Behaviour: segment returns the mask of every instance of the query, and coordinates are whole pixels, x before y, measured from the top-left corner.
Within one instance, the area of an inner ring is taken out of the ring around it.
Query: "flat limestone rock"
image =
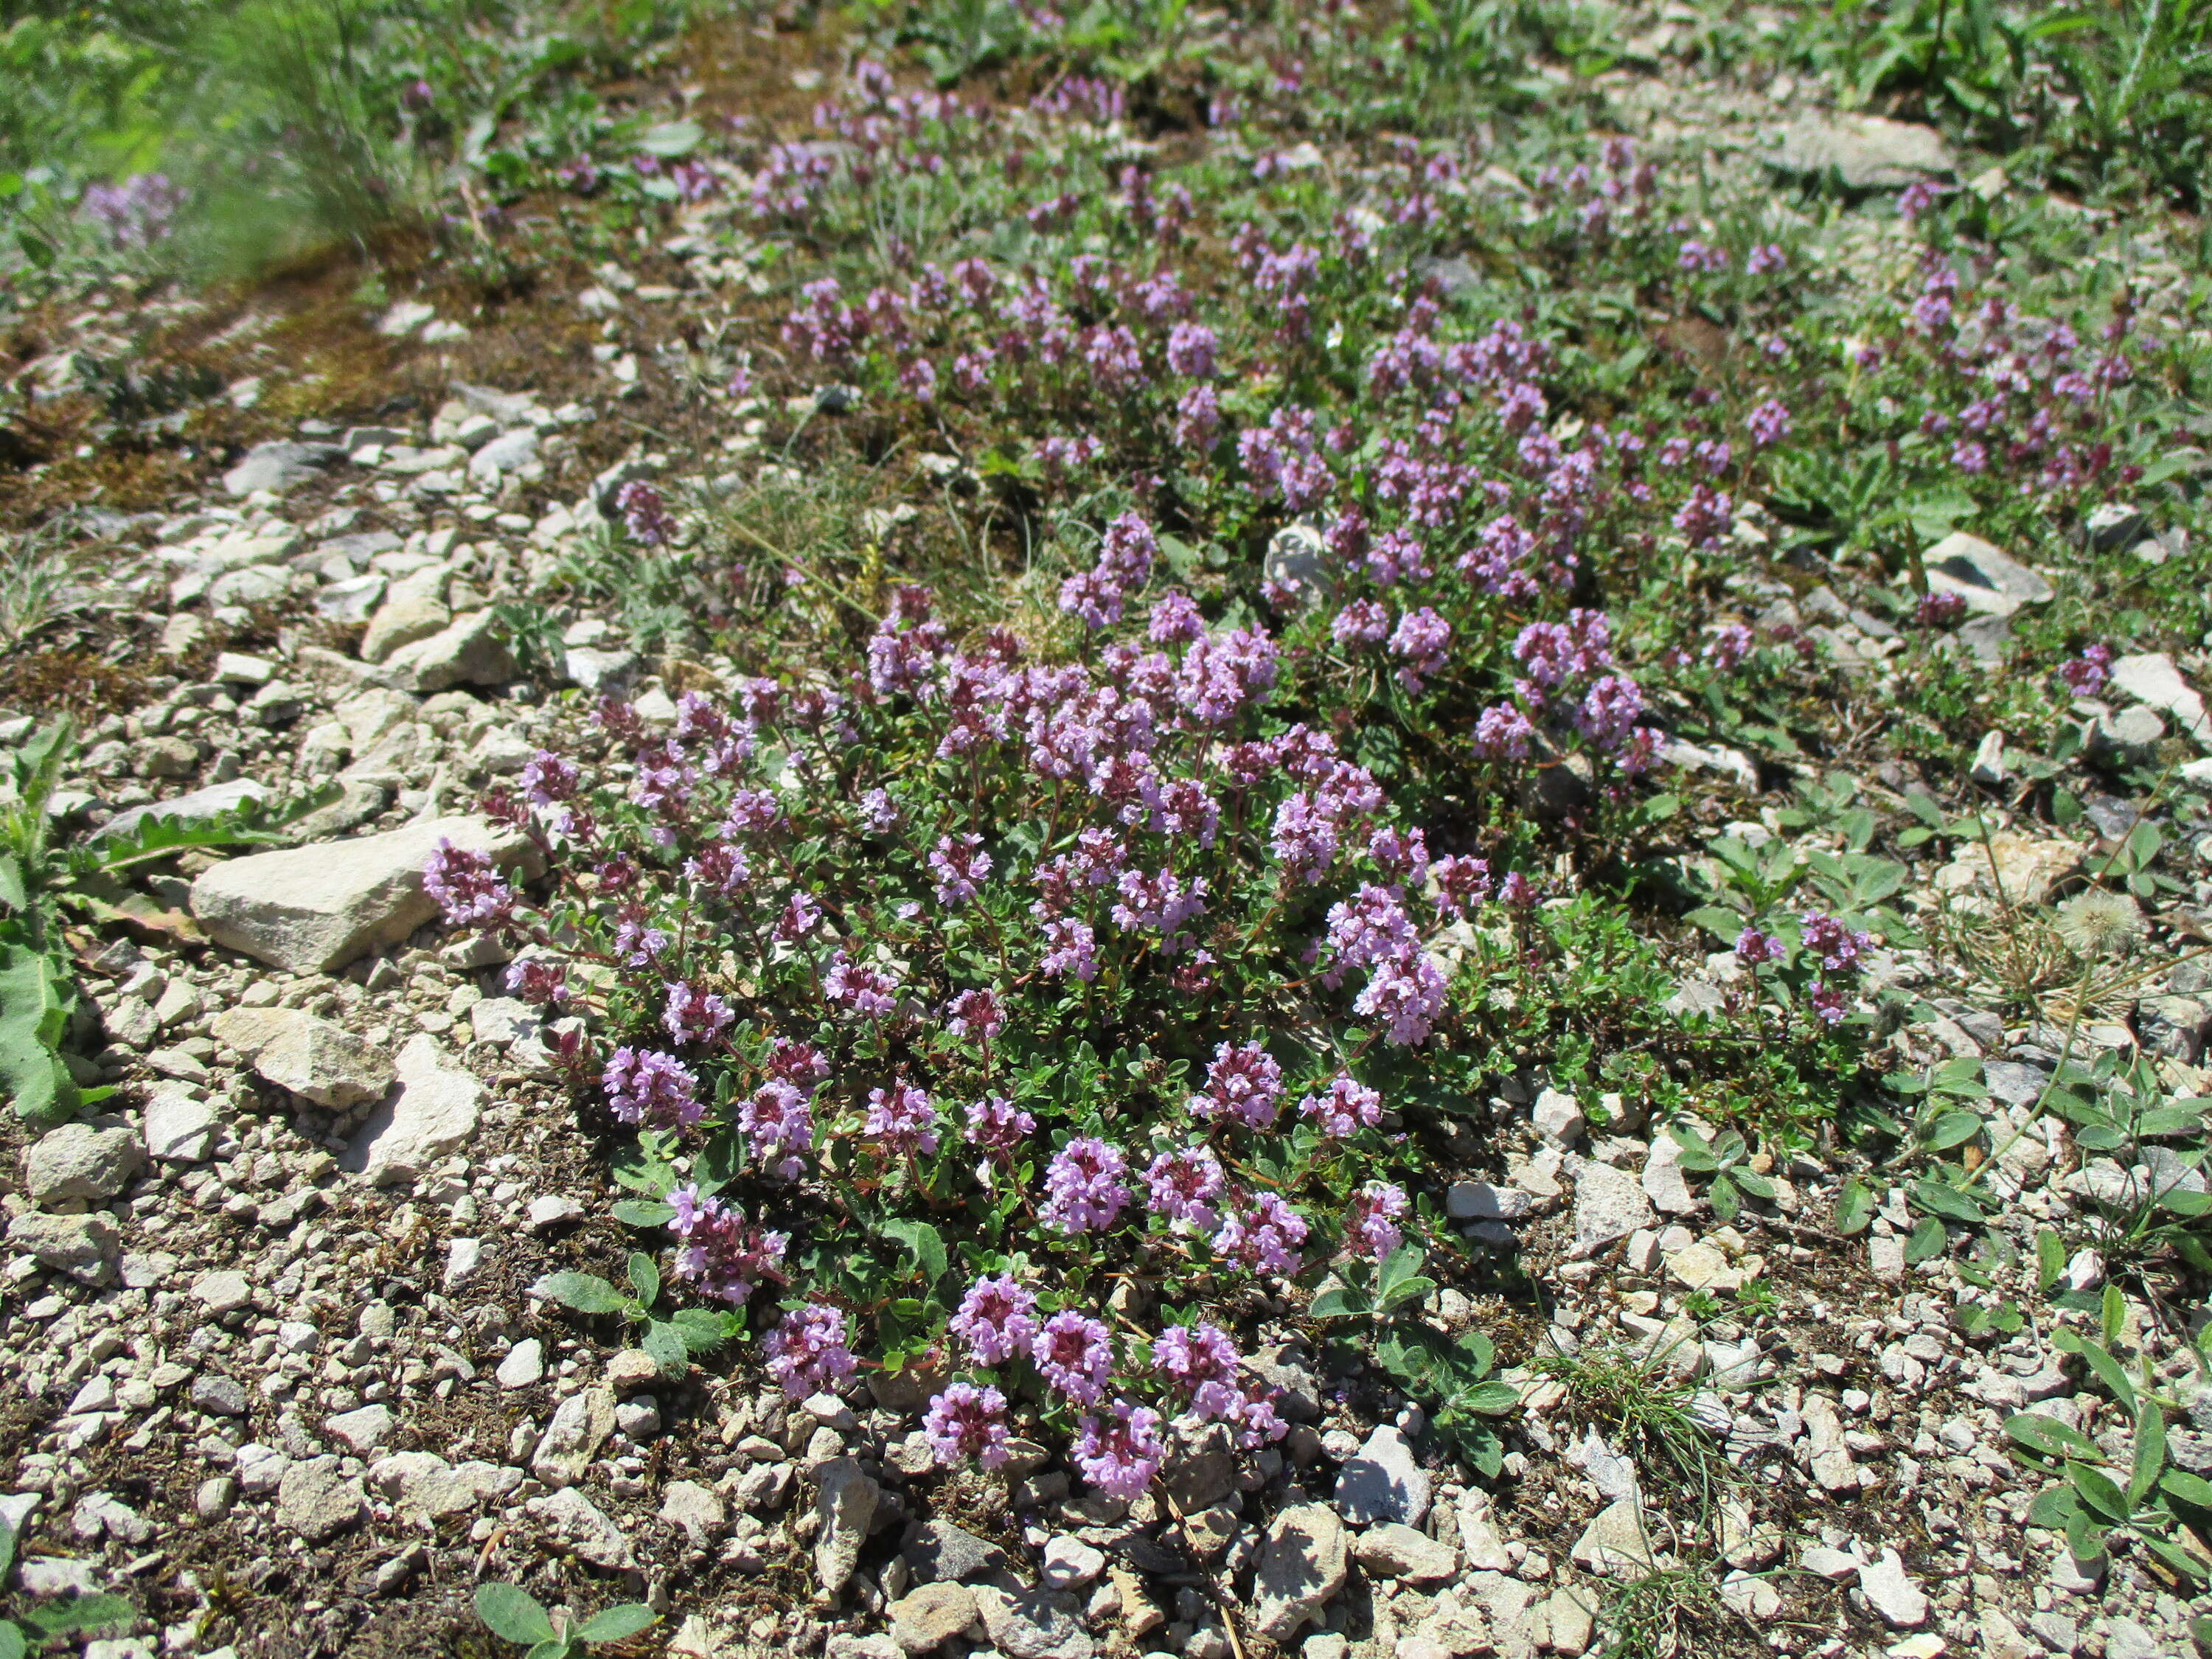
[[[1924,178],[1954,171],[1954,157],[1941,135],[1933,128],[1863,114],[1808,115],[1786,127],[1771,161],[1781,172],[1818,177],[1834,172],[1849,189],[1863,191],[1902,188]]]
[[[368,1118],[341,1159],[341,1165],[375,1185],[412,1180],[469,1139],[477,1127],[481,1086],[473,1074],[452,1063],[447,1051],[429,1035],[419,1032],[402,1048],[392,1067],[398,1086]]]
[[[1929,592],[1954,593],[1977,613],[2008,617],[2025,605],[2047,602],[2056,592],[2042,575],[1981,538],[1961,531],[1950,533],[1925,551],[1923,559]]]
[[[442,839],[535,874],[538,857],[525,838],[477,817],[452,817],[354,840],[259,854],[217,863],[196,879],[191,890],[193,915],[214,941],[293,973],[331,973],[366,952],[398,943],[437,915],[438,906],[423,886],[423,867]]]
[[[343,1109],[382,1097],[396,1075],[392,1060],[378,1048],[335,1024],[295,1008],[274,1007],[228,1007],[216,1015],[210,1029],[217,1041],[239,1050],[260,1077],[313,1103],[331,1109]]]

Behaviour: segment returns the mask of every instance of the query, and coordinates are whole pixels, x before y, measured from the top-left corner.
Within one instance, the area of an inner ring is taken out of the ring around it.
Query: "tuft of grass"
[[[1598,1622],[1603,1635],[1602,1659],[1671,1659],[1713,1652],[1710,1641],[1726,1614],[1709,1571],[1703,1566],[1691,1565],[1656,1571],[1613,1589],[1600,1610]]]
[[[1644,1347],[1594,1346],[1570,1353],[1555,1346],[1531,1359],[1529,1369],[1564,1387],[1565,1414],[1577,1425],[1597,1427],[1633,1462],[1648,1499],[1678,1492],[1691,1498],[1700,1517],[1717,1516],[1717,1501],[1731,1478],[1722,1449],[1691,1410],[1694,1390],[1667,1369],[1674,1345]]]

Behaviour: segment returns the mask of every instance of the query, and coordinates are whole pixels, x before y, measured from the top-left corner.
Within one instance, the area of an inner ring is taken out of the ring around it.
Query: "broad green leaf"
[[[48,1636],[90,1632],[137,1620],[139,1611],[131,1601],[118,1595],[102,1594],[82,1596],[35,1607],[24,1615],[37,1630]]]
[[[1839,1188],[1835,1206],[1834,1224],[1838,1233],[1847,1237],[1857,1234],[1869,1226],[1876,1207],[1876,1198],[1872,1189],[1859,1176],[1854,1175],[1846,1178]]]
[[[1973,1197],[1947,1182],[1930,1177],[1921,1177],[1907,1188],[1907,1199],[1923,1212],[1966,1225],[1978,1225],[1984,1219],[1984,1211]]]
[[[2189,1472],[2179,1469],[2167,1469],[2159,1482],[2160,1490],[2172,1498],[2196,1508],[2212,1512],[2212,1482]]]
[[[656,1263],[651,1256],[642,1252],[632,1252],[626,1260],[626,1274],[635,1293],[640,1305],[649,1310],[657,1301],[660,1288],[660,1277]]]
[[[2185,1548],[2172,1540],[2154,1534],[2142,1534],[2141,1543],[2176,1571],[2202,1582],[2212,1578],[2212,1559]],[[2211,1620],[2199,1620],[2191,1626],[2200,1644],[2212,1640]]]
[[[1942,1152],[1977,1138],[1983,1127],[1983,1121],[1978,1115],[1965,1110],[1952,1110],[1939,1116],[1930,1127],[1924,1144],[1929,1151]]]
[[[21,1628],[12,1622],[0,1619],[0,1659],[23,1659],[27,1650],[26,1640]]]
[[[2007,1419],[2004,1426],[2007,1433],[2015,1443],[2033,1451],[2054,1458],[2101,1458],[2102,1454],[2093,1442],[2058,1419],[2038,1413],[2018,1413]]]
[[[1364,1316],[1370,1310],[1365,1295],[1341,1283],[1326,1287],[1315,1297],[1309,1310],[1311,1316],[1317,1319],[1352,1318]]]
[[[16,1552],[17,1538],[15,1529],[3,1521],[0,1521],[0,1583],[3,1583],[12,1566]]]
[[[563,1272],[544,1276],[530,1288],[532,1295],[556,1301],[576,1311],[590,1315],[608,1315],[623,1312],[632,1305],[611,1284],[599,1276],[574,1272]]]
[[[2070,1486],[2063,1484],[2045,1488],[2037,1497],[2031,1506],[2028,1517],[2030,1524],[2054,1530],[2062,1530],[2078,1509],[2078,1503]]]
[[[2136,1389],[2124,1370],[2110,1352],[2098,1344],[2083,1341],[2077,1351],[2125,1412],[2133,1414],[2138,1410]]]
[[[933,1287],[947,1271],[948,1254],[941,1235],[933,1224],[921,1221],[893,1220],[882,1224],[879,1231],[885,1236],[905,1246],[926,1285]]]
[[[639,1344],[641,1349],[653,1359],[664,1378],[679,1379],[687,1375],[690,1365],[690,1348],[680,1329],[671,1322],[656,1321],[650,1322]]]
[[[709,1353],[726,1344],[732,1336],[731,1316],[702,1309],[687,1308],[677,1310],[668,1322],[675,1329],[692,1354]]]
[[[2145,1401],[2139,1409],[2134,1441],[2132,1466],[2125,1494],[2126,1503],[2132,1512],[2157,1486],[2166,1458],[2167,1439],[2163,1414],[2156,1405]]]
[[[658,1620],[659,1615],[643,1604],[625,1604],[605,1609],[576,1627],[574,1636],[589,1644],[620,1642],[645,1630]]]
[[[1479,1384],[1473,1389],[1455,1395],[1452,1403],[1458,1409],[1491,1416],[1507,1415],[1519,1409],[1522,1401],[1519,1389],[1510,1383],[1494,1380]]]
[[[2094,1522],[2087,1510],[2077,1509],[2068,1518],[2064,1529],[2069,1549],[2078,1562],[2093,1562],[2105,1556],[2108,1529]]]
[[[1948,1231],[1942,1221],[1932,1215],[1922,1218],[1907,1238],[1904,1253],[1908,1262],[1915,1263],[1933,1259],[1946,1249],[1948,1238]]]
[[[523,1659],[575,1659],[580,1651],[578,1645],[558,1636],[538,1643],[529,1649]]]
[[[2038,1289],[2039,1293],[2047,1293],[2063,1273],[2067,1260],[2067,1253],[2063,1240],[2055,1230],[2044,1229],[2038,1233],[2036,1243]]]
[[[617,1219],[630,1226],[643,1229],[663,1226],[677,1214],[673,1207],[662,1201],[645,1200],[626,1200],[618,1201],[612,1206],[612,1212]]]
[[[2111,1478],[2088,1463],[2076,1462],[2069,1464],[2068,1475],[2081,1501],[2105,1520],[2115,1525],[2126,1523],[2134,1512],[2120,1487]]]
[[[554,1638],[556,1634],[550,1618],[542,1605],[520,1588],[506,1583],[482,1583],[474,1592],[474,1605],[479,1618],[493,1633],[511,1643],[534,1644]]]

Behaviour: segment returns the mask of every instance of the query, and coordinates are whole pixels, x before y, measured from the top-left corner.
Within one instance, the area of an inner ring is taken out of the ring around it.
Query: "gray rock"
[[[1570,1145],[1583,1136],[1587,1122],[1575,1097],[1564,1091],[1548,1088],[1540,1093],[1532,1109],[1532,1125],[1542,1138],[1562,1146]]]
[[[1320,532],[1311,526],[1302,522],[1288,525],[1273,534],[1263,559],[1263,576],[1267,580],[1297,588],[1311,582],[1321,568],[1325,549]]]
[[[92,1120],[64,1123],[24,1149],[23,1162],[25,1185],[33,1201],[44,1206],[75,1201],[100,1202],[121,1192],[143,1161],[137,1133],[125,1121],[111,1115]]]
[[[569,1485],[544,1498],[531,1500],[530,1510],[582,1559],[607,1571],[630,1571],[638,1565],[629,1541],[616,1522],[574,1486]]]
[[[532,464],[538,459],[538,438],[535,430],[526,426],[515,428],[486,443],[471,459],[468,470],[471,482],[495,489],[503,477]]]
[[[2105,1659],[2163,1659],[2170,1651],[2169,1648],[2140,1623],[2131,1619],[2116,1616],[2107,1620],[2103,1626],[2105,1643]]]
[[[365,1456],[380,1448],[392,1432],[396,1419],[391,1408],[377,1402],[325,1419],[325,1431],[357,1455]]]
[[[1286,1644],[1302,1626],[1318,1620],[1329,1601],[1343,1589],[1349,1571],[1344,1529],[1336,1515],[1324,1505],[1308,1504],[1287,1507],[1278,1514],[1265,1536],[1255,1583],[1254,1629],[1276,1644]]]
[[[614,1430],[614,1397],[604,1388],[591,1388],[568,1396],[556,1411],[532,1456],[531,1473],[550,1487],[568,1486],[580,1480],[598,1450]]]
[[[2160,714],[2170,715],[2200,747],[2212,748],[2212,723],[2199,694],[2189,684],[2169,654],[2161,653],[2133,654],[2115,659],[2109,670],[2112,687]]]
[[[2056,592],[2044,577],[1982,539],[1962,531],[1952,532],[1927,550],[1923,556],[1929,592],[1956,593],[1972,610],[1982,614],[2008,617],[2024,605],[2047,602]]]
[[[173,819],[188,825],[204,825],[224,815],[265,799],[266,787],[251,778],[240,778],[227,783],[214,785],[175,798],[122,811],[88,834],[88,840],[96,841],[129,836],[142,823],[153,819]]]
[[[634,680],[642,667],[641,660],[635,652],[580,647],[567,648],[563,659],[563,671],[568,680],[592,696],[619,695]]]
[[[1356,1455],[1340,1469],[1334,1492],[1335,1507],[1346,1522],[1362,1526],[1386,1520],[1418,1527],[1429,1510],[1432,1485],[1431,1474],[1420,1468],[1404,1434],[1393,1425],[1376,1426]]]
[[[971,1591],[988,1640],[1007,1659],[1091,1659],[1096,1646],[1079,1620],[1080,1604],[1073,1595],[1042,1589],[1011,1591],[992,1585],[978,1585]]]
[[[665,1488],[659,1518],[684,1532],[693,1547],[703,1549],[721,1532],[726,1523],[726,1511],[721,1497],[711,1487],[693,1480],[676,1480]]]
[[[441,564],[422,569],[394,583],[383,604],[372,614],[360,648],[362,661],[380,665],[403,647],[440,634],[453,619],[443,599],[449,570]]]
[[[1363,1569],[1376,1576],[1405,1580],[1416,1584],[1438,1583],[1450,1578],[1458,1570],[1457,1553],[1448,1544],[1432,1539],[1413,1528],[1395,1522],[1383,1522],[1362,1532],[1353,1547],[1353,1558]]]
[[[499,685],[513,680],[519,669],[494,612],[486,609],[460,614],[441,631],[393,652],[386,660],[386,668],[397,682],[419,692],[432,693],[461,685]]]
[[[1925,177],[1951,173],[1954,158],[1941,135],[1932,128],[1867,115],[1834,114],[1802,117],[1784,131],[1771,162],[1784,173],[1820,178],[1833,171],[1849,189],[1862,191],[1899,189]]]
[[[279,1524],[311,1543],[321,1543],[359,1523],[367,1512],[367,1501],[359,1480],[344,1478],[339,1472],[340,1460],[332,1454],[291,1462],[286,1466],[277,1485],[276,1518]]]
[[[318,476],[320,469],[344,453],[337,445],[277,441],[258,445],[222,477],[225,488],[234,496],[244,496],[262,489],[283,494]]]
[[[1446,1213],[1454,1219],[1512,1222],[1525,1218],[1533,1209],[1533,1195],[1510,1187],[1499,1188],[1480,1179],[1454,1182],[1446,1192]]]
[[[1639,1184],[1656,1211],[1666,1214],[1686,1215],[1696,1212],[1700,1203],[1690,1190],[1681,1161],[1681,1148],[1670,1134],[1660,1134],[1656,1139],[1639,1177]]]
[[[317,615],[327,620],[344,624],[367,623],[383,601],[389,587],[387,578],[372,571],[326,584],[315,595],[313,604]]]
[[[436,1162],[467,1141],[477,1127],[481,1085],[471,1073],[449,1063],[447,1052],[429,1035],[419,1032],[403,1047],[393,1066],[398,1086],[371,1114],[340,1160],[343,1167],[376,1185],[416,1179]]]
[[[319,543],[310,556],[325,560],[339,558],[356,571],[365,570],[378,554],[398,551],[404,545],[401,538],[388,531],[371,531],[327,538]],[[348,434],[348,447],[358,447],[352,441],[356,434]],[[391,441],[404,441],[404,437]]]
[[[814,1541],[814,1559],[817,1586],[823,1595],[834,1601],[842,1591],[855,1570],[876,1511],[880,1490],[876,1481],[866,1474],[857,1459],[836,1456],[817,1470],[817,1489],[816,1508],[818,1527]]]
[[[382,1097],[395,1079],[393,1060],[376,1047],[333,1023],[291,1007],[228,1007],[216,1016],[210,1027],[216,1040],[240,1051],[258,1076],[323,1107],[341,1110]]]
[[[1656,1218],[1653,1206],[1637,1178],[1613,1166],[1591,1161],[1580,1164],[1575,1170],[1573,1256],[1585,1259],[1609,1244],[1652,1224]]]
[[[2140,764],[2152,760],[2167,732],[2164,720],[2152,709],[2137,703],[2119,711],[2097,715],[2091,725],[2088,738],[2090,751],[2098,758],[2119,764]]]
[[[520,836],[473,817],[454,816],[356,840],[260,854],[220,862],[198,878],[191,889],[192,913],[216,942],[294,973],[331,973],[367,951],[397,943],[438,914],[438,906],[423,888],[422,868],[441,841],[484,853],[533,877],[540,867],[534,851]]]
[[[1990,1060],[1984,1062],[1984,1079],[1993,1098],[2008,1106],[2032,1106],[2040,1097],[2049,1081],[2049,1072],[2035,1066],[2016,1061]]]
[[[1869,1602],[1887,1624],[1898,1629],[1917,1628],[1927,1621],[1929,1612],[1929,1598],[1904,1571],[1901,1558],[1894,1549],[1885,1549],[1877,1561],[1857,1566],[1858,1583]]]
[[[367,1471],[369,1487],[394,1505],[405,1518],[436,1521],[471,1512],[479,1502],[476,1492],[444,1459],[425,1450],[394,1453],[378,1461]]]
[[[189,1395],[191,1403],[199,1409],[217,1415],[242,1419],[248,1413],[249,1403],[245,1389],[236,1379],[215,1373],[203,1372],[192,1380]]]
[[[1107,1568],[1107,1557],[1103,1552],[1073,1534],[1059,1534],[1048,1540],[1041,1565],[1042,1577],[1052,1589],[1076,1589],[1094,1582]]]
[[[202,1273],[192,1284],[191,1293],[208,1315],[217,1317],[251,1306],[253,1294],[251,1279],[244,1273],[233,1269]]]
[[[975,1595],[963,1584],[948,1582],[924,1583],[889,1607],[892,1636],[905,1654],[929,1653],[951,1638],[957,1637],[977,1621],[979,1612]]]
[[[1630,1578],[1641,1577],[1653,1570],[1654,1556],[1638,1498],[1632,1495],[1612,1502],[1591,1520],[1573,1546],[1571,1554],[1576,1564],[1601,1576]]]
[[[181,1083],[166,1082],[155,1085],[149,1094],[144,1110],[144,1142],[152,1158],[161,1162],[189,1163],[203,1162],[210,1156],[222,1120],[213,1106]]]
[[[918,1583],[963,1582],[1007,1568],[1012,1561],[1001,1547],[946,1521],[934,1520],[915,1525],[902,1541],[901,1553]]]
[[[54,1215],[32,1212],[15,1216],[8,1223],[8,1243],[33,1257],[40,1265],[65,1273],[82,1284],[100,1284],[112,1274],[119,1252],[121,1232],[114,1219],[101,1210],[82,1214]]]
[[[495,1373],[495,1380],[501,1389],[510,1391],[531,1386],[540,1381],[544,1374],[543,1351],[540,1340],[532,1337],[516,1343],[502,1358]]]

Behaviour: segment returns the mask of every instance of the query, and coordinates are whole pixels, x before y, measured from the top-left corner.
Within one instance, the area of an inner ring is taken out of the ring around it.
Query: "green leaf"
[[[2106,1553],[2107,1528],[2098,1525],[2086,1510],[2077,1509],[2069,1517],[2064,1528],[2069,1549],[2078,1562],[2092,1562],[2102,1558]]]
[[[1741,1203],[1736,1182],[1732,1177],[1732,1173],[1717,1174],[1709,1188],[1707,1196],[1717,1218],[1724,1224],[1732,1222],[1740,1212]]]
[[[2036,1243],[2037,1268],[2037,1284],[2039,1293],[2046,1294],[2063,1273],[2067,1260],[2067,1251],[2063,1239],[2055,1230],[2043,1229],[2038,1234]]]
[[[1923,1177],[1912,1182],[1907,1189],[1908,1200],[1928,1214],[1966,1225],[1978,1225],[1984,1220],[1984,1212],[1973,1197],[1946,1182],[1929,1177]]]
[[[2125,1412],[2133,1414],[2138,1410],[2136,1391],[2124,1370],[2106,1349],[2095,1343],[2082,1341],[2077,1351]]]
[[[2100,1459],[2103,1455],[2097,1447],[2077,1431],[2054,1418],[2037,1413],[2018,1413],[2007,1419],[2004,1426],[2007,1433],[2016,1443],[2048,1457]]]
[[[138,1610],[130,1601],[114,1595],[101,1594],[84,1596],[35,1607],[24,1615],[34,1628],[46,1636],[93,1632],[137,1620]]]
[[[687,1308],[676,1310],[668,1322],[682,1339],[688,1351],[694,1354],[708,1353],[725,1345],[732,1336],[735,1322],[732,1316],[702,1309]]]
[[[2063,1529],[2078,1510],[2078,1503],[2070,1486],[2062,1484],[2045,1488],[2037,1496],[2031,1506],[2028,1517],[2030,1524],[2054,1530]]]
[[[1435,1281],[1421,1273],[1426,1254],[1416,1246],[1405,1246],[1393,1252],[1378,1271],[1375,1297],[1376,1312],[1386,1316],[1401,1307],[1427,1296],[1437,1288]]]
[[[599,1276],[574,1272],[561,1272],[544,1277],[530,1288],[532,1295],[556,1301],[576,1311],[588,1315],[609,1315],[627,1311],[633,1304],[610,1283]]]
[[[1948,1231],[1942,1220],[1929,1215],[1922,1218],[1906,1240],[1904,1253],[1908,1262],[1914,1263],[1929,1260],[1942,1253],[1948,1243]]]
[[[1364,1317],[1370,1311],[1370,1304],[1364,1294],[1345,1284],[1328,1285],[1315,1297],[1309,1310],[1310,1316],[1322,1320]]]
[[[1693,1132],[1679,1125],[1669,1125],[1668,1135],[1676,1144],[1680,1152],[1679,1163],[1686,1172],[1709,1175],[1717,1170],[1720,1164],[1705,1141]]]
[[[617,1219],[632,1227],[647,1229],[663,1226],[677,1214],[672,1206],[662,1201],[644,1200],[626,1200],[618,1201],[612,1207],[612,1212]]]
[[[1873,1189],[1857,1175],[1847,1177],[1839,1188],[1834,1210],[1834,1226],[1839,1234],[1849,1237],[1864,1231],[1869,1224],[1876,1208],[1876,1200]]]
[[[1984,1120],[1978,1115],[1966,1110],[1951,1110],[1944,1113],[1929,1127],[1924,1143],[1928,1151],[1934,1152],[1947,1151],[1975,1139],[1982,1131]]]
[[[529,1649],[523,1659],[575,1659],[580,1652],[579,1645],[562,1638],[556,1637],[538,1643]]]
[[[549,1615],[540,1602],[517,1586],[499,1583],[480,1583],[474,1594],[474,1606],[480,1620],[496,1635],[508,1642],[526,1644],[553,1639],[556,1634]]]
[[[2169,1539],[2148,1534],[2141,1536],[2141,1543],[2177,1572],[2203,1581],[2212,1580],[2212,1561],[2202,1555],[2187,1550]],[[2212,1640],[2212,1632],[2205,1628],[2212,1620],[2198,1620],[2191,1627],[2200,1644]]]
[[[15,854],[0,854],[0,902],[20,915],[30,911],[31,902],[21,861]]]
[[[0,1659],[23,1659],[27,1650],[26,1640],[21,1628],[10,1621],[0,1620]]]
[[[653,1359],[664,1377],[674,1380],[687,1376],[690,1364],[690,1349],[680,1329],[672,1322],[655,1320],[649,1322],[639,1345],[641,1349]]]
[[[1492,1416],[1507,1415],[1521,1408],[1522,1398],[1519,1389],[1510,1383],[1494,1380],[1478,1384],[1474,1388],[1454,1395],[1451,1403],[1455,1409]]]
[[[1709,906],[1692,910],[1684,919],[1690,923],[1704,929],[1716,939],[1733,945],[1746,924],[1746,918],[1736,911],[1716,906]]]
[[[2146,1401],[2139,1409],[2134,1441],[2132,1466],[2125,1495],[2127,1505],[2132,1512],[2156,1486],[2166,1458],[2167,1441],[2164,1416],[2157,1406]]]
[[[2170,1497],[2197,1509],[2212,1511],[2212,1483],[2194,1474],[2176,1468],[2166,1470],[2160,1480],[2160,1489]]]
[[[2100,1326],[2104,1347],[2108,1349],[2116,1345],[2126,1324],[2126,1303],[2116,1283],[2108,1282],[2104,1288],[2100,1306]],[[2132,1401],[2132,1391],[2129,1390],[2127,1398]],[[2107,1352],[2106,1358],[2109,1364],[2110,1357]]]
[[[947,1271],[949,1255],[939,1231],[933,1225],[923,1221],[894,1220],[881,1224],[880,1233],[905,1246],[925,1284],[933,1287]]]
[[[17,1538],[15,1529],[3,1521],[0,1521],[0,1583],[3,1583],[13,1564],[16,1552]]]
[[[635,1292],[640,1307],[649,1310],[658,1299],[660,1288],[660,1275],[653,1257],[642,1252],[632,1252],[626,1260],[626,1274]]]
[[[587,1643],[610,1643],[623,1640],[645,1630],[658,1620],[659,1615],[644,1604],[624,1604],[604,1610],[574,1629],[574,1636]]]
[[[2132,1517],[2133,1510],[2121,1489],[2110,1477],[2087,1462],[2069,1462],[2067,1473],[2078,1497],[2092,1510],[2114,1525],[2124,1524]]]

